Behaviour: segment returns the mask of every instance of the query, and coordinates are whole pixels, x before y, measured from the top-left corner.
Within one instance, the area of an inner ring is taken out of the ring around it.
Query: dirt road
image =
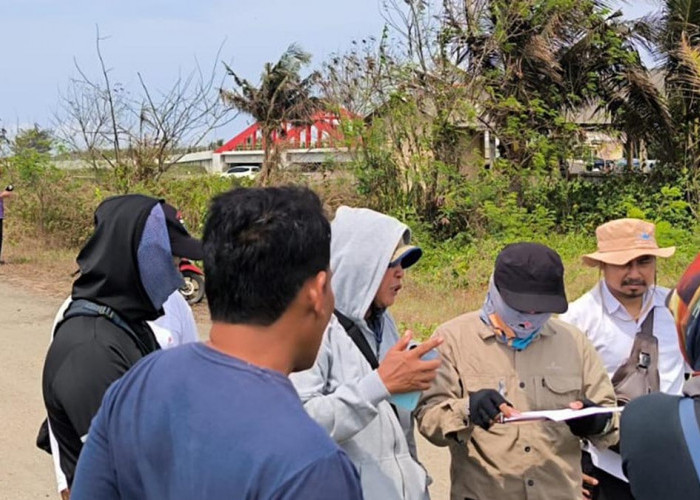
[[[50,295],[25,292],[14,279],[12,284],[0,281],[0,399],[0,497],[15,500],[33,500],[45,498],[58,498],[54,486],[52,461],[50,456],[34,446],[36,433],[44,415],[41,393],[41,372],[50,334],[49,330],[55,313],[63,299]],[[449,498],[448,457],[446,450],[434,447],[418,437],[419,454],[435,481],[431,491],[432,500],[443,500]],[[209,329],[201,307],[196,312],[200,333],[205,333]]]
[[[52,460],[49,455],[35,447],[34,443],[37,431],[44,414],[41,392],[41,370],[49,339],[49,329],[61,300],[26,294],[16,287],[0,283],[0,382],[0,419],[2,427],[0,440],[0,496],[9,499],[25,500],[58,497],[54,492]]]

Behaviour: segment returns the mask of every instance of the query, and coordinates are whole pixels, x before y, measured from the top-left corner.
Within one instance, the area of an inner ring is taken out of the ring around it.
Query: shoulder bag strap
[[[642,324],[640,329],[637,335],[653,336],[653,328],[655,307],[652,307]]]
[[[376,369],[379,365],[378,361],[360,328],[350,319],[336,309],[334,313],[348,335],[353,341],[373,369]]]
[[[348,335],[353,341],[370,365],[373,370],[378,368],[379,364],[375,355],[359,327],[349,318],[344,315],[336,309],[334,313]],[[398,420],[400,421],[397,408],[394,404],[390,402],[391,407]]]

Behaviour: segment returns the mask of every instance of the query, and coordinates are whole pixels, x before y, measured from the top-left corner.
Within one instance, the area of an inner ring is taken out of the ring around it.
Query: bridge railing
[[[276,143],[283,143],[290,148],[320,148],[335,147],[341,145],[343,137],[340,127],[340,119],[335,113],[320,112],[313,116],[313,124],[298,126],[288,123],[284,124],[282,133],[275,131],[272,135],[272,140]],[[247,128],[215,151],[217,153],[223,153],[229,151],[259,150],[264,148],[264,140],[261,128],[257,122]]]

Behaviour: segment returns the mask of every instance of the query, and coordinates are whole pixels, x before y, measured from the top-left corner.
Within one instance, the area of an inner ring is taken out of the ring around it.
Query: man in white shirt
[[[685,365],[678,347],[674,320],[664,302],[670,290],[656,285],[656,258],[669,258],[675,251],[675,247],[659,248],[656,242],[654,224],[635,219],[617,219],[599,226],[596,231],[598,251],[582,257],[586,265],[599,268],[603,278],[589,291],[570,305],[568,311],[559,318],[574,325],[586,334],[596,348],[610,377],[628,360],[637,334],[653,309],[654,314],[650,318],[652,332],[658,343],[659,391],[672,394],[680,394],[684,379]],[[591,497],[598,500],[621,499],[632,499],[627,481],[622,471],[620,455],[610,449],[602,450],[586,445],[590,456],[584,456],[584,470],[596,479],[598,486]]]

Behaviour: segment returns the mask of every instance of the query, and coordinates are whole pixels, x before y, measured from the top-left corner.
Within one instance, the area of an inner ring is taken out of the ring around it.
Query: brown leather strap
[[[618,404],[623,404],[641,395],[659,391],[660,381],[658,369],[658,340],[653,334],[654,309],[652,308],[643,322],[635,337],[629,357],[623,364],[619,366],[613,375],[611,380],[618,398]]]
[[[653,327],[655,307],[652,307],[642,324],[640,329],[637,333],[637,335],[642,335],[653,336]]]

